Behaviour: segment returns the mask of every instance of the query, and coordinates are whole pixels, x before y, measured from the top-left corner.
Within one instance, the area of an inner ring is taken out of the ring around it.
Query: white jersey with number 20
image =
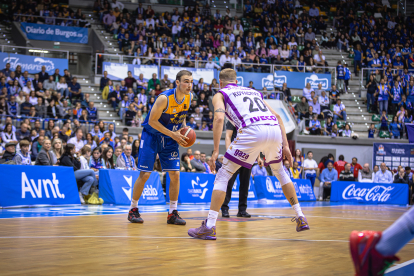
[[[277,118],[270,112],[264,103],[262,94],[256,90],[245,87],[241,87],[234,84],[229,84],[218,92],[223,94],[225,105],[225,113],[227,117],[237,129],[244,128],[253,125],[279,125]]]

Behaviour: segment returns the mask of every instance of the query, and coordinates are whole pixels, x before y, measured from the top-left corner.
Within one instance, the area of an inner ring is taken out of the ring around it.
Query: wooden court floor
[[[255,216],[249,220],[238,221],[232,211],[233,218],[228,221],[218,221],[217,226],[218,239],[214,241],[195,240],[187,236],[187,230],[191,227],[197,227],[208,212],[181,212],[182,217],[188,220],[186,226],[166,225],[166,213],[153,213],[141,214],[146,222],[142,225],[132,224],[127,221],[126,214],[116,215],[62,217],[0,219],[0,275],[215,275],[353,275],[353,270],[348,251],[348,236],[351,231],[368,229],[383,230],[399,217],[408,208],[396,207],[364,206],[330,206],[326,207],[308,207],[302,208],[310,224],[311,230],[300,233],[295,232],[295,224],[289,220],[294,211],[289,208],[248,209]],[[401,259],[401,263],[414,258],[414,244],[408,244],[398,255]]]

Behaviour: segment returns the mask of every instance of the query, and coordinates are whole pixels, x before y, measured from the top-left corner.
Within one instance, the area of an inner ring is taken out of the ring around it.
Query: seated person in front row
[[[137,170],[137,167],[134,159],[131,154],[132,152],[132,146],[130,145],[125,145],[124,148],[124,152],[117,158],[116,165],[117,168],[128,170]]]

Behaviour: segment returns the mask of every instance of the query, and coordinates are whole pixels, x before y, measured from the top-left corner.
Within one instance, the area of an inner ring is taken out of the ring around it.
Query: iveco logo
[[[171,153],[171,156],[174,157],[178,157],[178,152],[175,152]]]

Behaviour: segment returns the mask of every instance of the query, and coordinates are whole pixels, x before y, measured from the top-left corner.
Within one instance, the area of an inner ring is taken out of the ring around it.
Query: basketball
[[[194,130],[193,129],[189,127],[184,127],[186,128],[181,129],[180,133],[184,136],[189,138],[190,139],[186,140],[187,144],[185,147],[187,148],[192,146],[195,142],[196,138],[196,134]]]

